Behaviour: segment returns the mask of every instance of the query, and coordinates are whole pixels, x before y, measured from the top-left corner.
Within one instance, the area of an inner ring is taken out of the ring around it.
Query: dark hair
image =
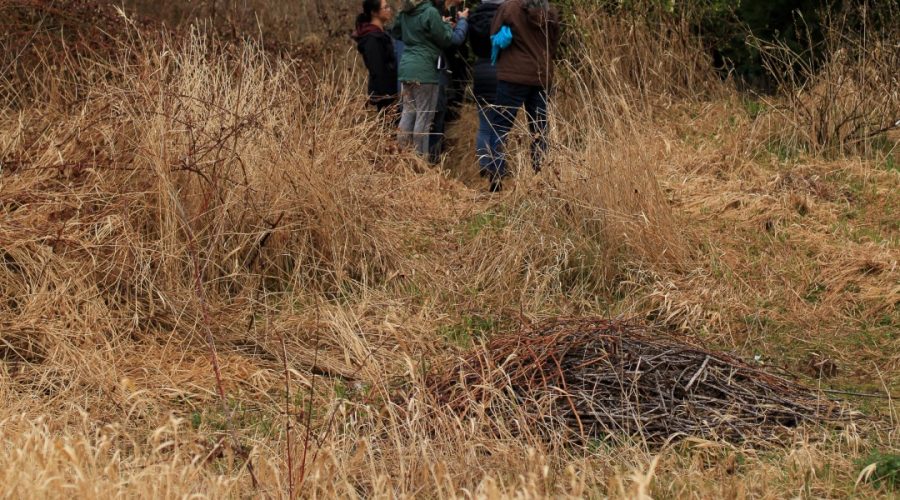
[[[379,12],[381,9],[381,0],[363,0],[362,5],[362,10],[363,12],[358,15],[356,22],[357,25],[362,25],[360,24],[371,22],[372,20],[373,13]]]

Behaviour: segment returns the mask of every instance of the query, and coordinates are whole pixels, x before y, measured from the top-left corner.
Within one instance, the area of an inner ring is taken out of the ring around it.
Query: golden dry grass
[[[838,367],[835,376],[801,375],[806,383],[853,392],[900,393],[900,226],[900,177],[888,154],[830,159],[772,146],[764,119],[754,118],[743,99],[711,73],[695,44],[670,31],[655,31],[596,15],[584,19],[603,39],[585,42],[554,99],[553,147],[545,173],[532,175],[519,130],[513,146],[514,182],[502,196],[488,196],[475,175],[469,116],[451,132],[457,146],[439,169],[395,149],[390,129],[364,109],[360,69],[350,47],[313,63],[277,58],[249,44],[220,44],[199,30],[157,42],[132,31],[120,60],[92,60],[90,54],[64,62],[78,85],[36,70],[38,100],[21,101],[7,88],[0,124],[0,493],[1,497],[287,497],[286,405],[291,414],[294,489],[309,497],[750,497],[891,495],[857,479],[863,457],[873,450],[898,453],[897,409],[893,400],[852,399],[872,420],[841,431],[801,428],[784,447],[722,444],[691,439],[655,451],[623,438],[576,447],[562,439],[517,433],[510,423],[455,417],[429,405],[420,395],[427,367],[490,335],[555,315],[634,316],[775,368],[801,373],[823,357]],[[222,409],[207,340],[214,341],[225,399]],[[290,398],[285,399],[282,341],[290,375]],[[261,485],[254,490],[244,462],[250,457]]]

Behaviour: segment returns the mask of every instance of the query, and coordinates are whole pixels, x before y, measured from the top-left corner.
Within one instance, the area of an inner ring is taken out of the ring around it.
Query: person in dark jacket
[[[357,43],[357,48],[362,56],[369,73],[368,88],[369,101],[380,111],[391,106],[398,101],[398,65],[392,38],[385,31],[384,27],[393,17],[393,12],[388,0],[363,0],[362,5],[363,12],[357,18],[356,29],[351,36]]]
[[[458,119],[470,78],[469,55],[469,46],[464,43],[444,50],[449,73],[447,92],[447,123]],[[460,13],[467,10],[463,0],[435,0],[436,3],[440,3],[444,6],[440,9],[444,18],[450,18],[452,22],[458,22]]]
[[[518,109],[524,107],[528,118],[529,128],[532,135],[532,166],[535,171],[540,171],[547,148],[546,136],[548,127],[547,112],[548,92],[553,82],[553,63],[559,43],[560,33],[559,15],[555,7],[550,5],[548,0],[507,0],[498,10],[492,24],[492,34],[498,34],[504,26],[512,31],[512,43],[500,52],[497,63],[497,87],[496,108],[491,117],[491,122],[499,138],[491,149],[490,190],[494,192],[502,189],[501,180],[507,173],[506,157],[503,146],[514,123]]]
[[[444,19],[449,21],[453,27],[453,35],[450,46],[442,51],[439,61],[440,68],[439,79],[438,103],[429,139],[429,162],[438,163],[444,150],[444,141],[447,122],[452,121],[458,117],[458,110],[454,116],[453,106],[458,107],[462,102],[462,90],[465,84],[457,81],[461,78],[465,78],[466,66],[466,61],[462,59],[461,49],[465,49],[465,43],[468,31],[468,10],[458,11],[462,0],[431,0]]]
[[[473,68],[473,93],[476,103],[479,121],[479,126],[476,138],[476,154],[482,175],[487,175],[493,161],[491,155],[491,146],[499,140],[491,124],[490,117],[491,109],[496,105],[497,73],[496,67],[491,64],[492,45],[491,38],[493,20],[499,8],[507,0],[484,0],[472,12],[469,19],[469,45],[476,58]]]

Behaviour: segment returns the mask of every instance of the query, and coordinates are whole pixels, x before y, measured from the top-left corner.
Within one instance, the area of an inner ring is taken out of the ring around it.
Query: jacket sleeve
[[[452,46],[461,46],[465,43],[469,29],[468,21],[464,18],[460,18],[456,26],[453,30],[450,42]]]
[[[425,22],[427,25],[427,31],[433,43],[442,49],[448,48],[452,45],[453,31],[450,25],[445,22],[436,8],[429,8]]]
[[[365,63],[370,75],[372,89],[377,96],[384,96],[389,94],[392,87],[392,79],[388,67],[391,61],[391,55],[384,52],[384,45],[373,37],[367,37],[363,42],[361,47]]]

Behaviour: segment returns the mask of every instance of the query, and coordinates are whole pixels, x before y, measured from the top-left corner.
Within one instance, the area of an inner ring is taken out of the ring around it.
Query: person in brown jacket
[[[496,107],[492,114],[491,123],[498,137],[491,151],[492,163],[489,168],[490,191],[495,192],[502,189],[501,179],[507,175],[506,156],[503,149],[519,108],[524,107],[533,139],[531,148],[533,170],[539,171],[548,146],[546,136],[548,127],[547,110],[548,92],[553,83],[553,62],[559,45],[560,31],[559,12],[546,0],[507,0],[498,10],[492,25],[492,34],[496,34],[505,26],[512,31],[512,43],[501,51],[497,60],[497,84]]]

